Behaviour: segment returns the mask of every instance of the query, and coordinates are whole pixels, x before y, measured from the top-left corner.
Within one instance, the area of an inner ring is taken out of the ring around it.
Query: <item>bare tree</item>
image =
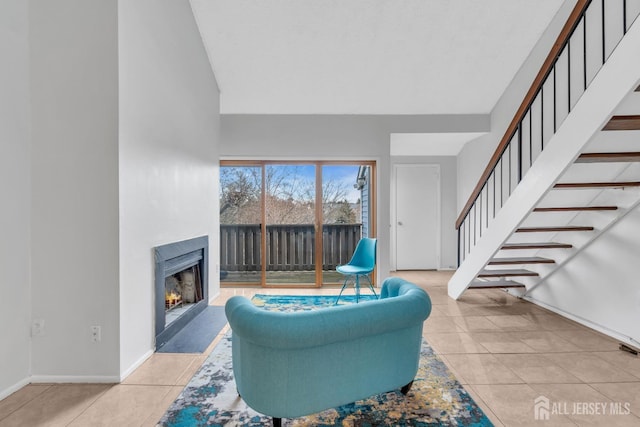
[[[268,224],[313,224],[315,220],[315,178],[304,174],[302,168],[297,166],[282,167],[277,165],[268,165],[265,169],[265,195],[266,219]],[[222,167],[220,174],[220,218],[222,224],[259,224],[261,219],[260,211],[262,169],[258,167]],[[356,215],[346,197],[348,193],[347,187],[343,182],[332,180],[324,180],[322,186],[322,207],[323,223],[356,223]]]
[[[251,167],[222,167],[220,170],[220,221],[224,224],[260,224],[260,203],[261,173],[259,168]]]
[[[315,178],[304,175],[301,167],[295,166],[283,167],[268,165],[265,172],[266,216],[267,224],[314,224]]]

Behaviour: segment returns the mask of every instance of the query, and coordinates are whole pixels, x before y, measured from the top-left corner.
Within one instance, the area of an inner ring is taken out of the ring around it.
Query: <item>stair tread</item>
[[[570,206],[566,207],[542,207],[534,208],[534,212],[553,212],[576,211],[607,211],[616,210],[619,208],[616,206]]]
[[[495,281],[474,281],[469,285],[468,289],[480,289],[503,288],[525,288],[525,285],[521,284],[521,283],[508,280],[497,280]]]
[[[539,243],[535,242],[533,243],[505,243],[501,248],[502,250],[519,249],[546,249],[567,248],[571,248],[574,246],[566,243],[546,242],[541,242]]]
[[[604,127],[603,130],[640,130],[640,115],[619,115],[617,116],[613,116],[609,121]]]
[[[544,232],[565,231],[593,231],[595,227],[589,226],[553,226],[551,227],[522,227],[517,229],[516,232]]]
[[[623,182],[591,182],[569,183],[558,183],[554,185],[554,188],[559,189],[569,189],[573,188],[577,189],[584,188],[607,188],[630,187],[640,187],[640,181],[625,181]]]
[[[539,274],[535,272],[529,270],[523,269],[514,269],[488,270],[486,269],[481,271],[478,275],[478,277],[496,277],[519,276],[538,276]]]
[[[494,258],[489,261],[489,265],[510,264],[528,264],[532,263],[545,264],[551,264],[556,262],[552,259],[542,257],[534,256],[532,257],[520,257],[498,258]]]
[[[640,152],[608,152],[604,153],[600,152],[601,153],[583,153],[576,159],[575,163],[585,163],[608,162],[636,162],[640,161]]]

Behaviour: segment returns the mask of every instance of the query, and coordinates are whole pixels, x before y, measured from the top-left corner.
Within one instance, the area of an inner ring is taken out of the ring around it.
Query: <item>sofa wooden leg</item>
[[[276,427],[281,427],[281,418],[279,418],[273,417],[273,426]]]
[[[412,380],[411,382],[410,382],[401,388],[401,393],[404,395],[406,395],[410,390],[412,386],[413,382]]]

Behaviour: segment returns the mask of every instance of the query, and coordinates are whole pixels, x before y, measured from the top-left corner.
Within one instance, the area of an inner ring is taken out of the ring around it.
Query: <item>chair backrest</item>
[[[376,251],[377,239],[373,238],[362,238],[358,243],[349,264],[360,267],[373,269],[375,265],[376,261]]]

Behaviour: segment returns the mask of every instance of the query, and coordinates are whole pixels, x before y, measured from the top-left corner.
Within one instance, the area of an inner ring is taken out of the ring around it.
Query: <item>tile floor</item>
[[[424,336],[496,426],[557,425],[640,426],[640,358],[620,351],[616,341],[529,303],[514,298],[499,290],[468,291],[458,302],[447,297],[446,284],[452,272],[403,272],[398,274],[425,288],[432,298],[433,310],[425,325]],[[155,354],[120,385],[90,384],[35,384],[27,386],[0,402],[0,426],[154,426],[225,332],[227,326],[203,354]],[[297,294],[308,293],[336,294],[336,288],[316,290],[288,289],[224,288],[214,304],[221,305],[232,295],[251,296],[255,293]],[[552,411],[548,422],[534,419],[534,400],[541,396],[548,399]],[[617,408],[619,415],[611,414]]]

